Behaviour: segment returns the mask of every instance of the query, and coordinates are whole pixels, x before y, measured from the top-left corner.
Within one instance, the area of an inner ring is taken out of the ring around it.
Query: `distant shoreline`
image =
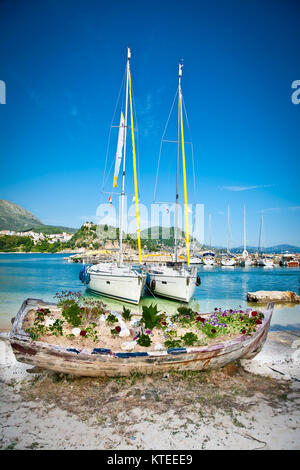
[[[15,251],[7,252],[1,252],[0,250],[0,254],[47,254],[51,255],[56,254],[66,254],[66,255],[70,254],[74,254],[78,253],[78,251],[62,252],[48,253],[50,252],[13,252]]]

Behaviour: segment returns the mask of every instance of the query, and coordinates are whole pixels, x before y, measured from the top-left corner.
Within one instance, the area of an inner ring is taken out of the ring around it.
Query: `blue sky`
[[[243,205],[246,204],[248,244],[258,244],[260,211],[264,210],[264,244],[269,245],[286,242],[300,245],[299,144],[300,106],[291,103],[292,82],[300,78],[299,46],[300,42],[299,16],[300,6],[298,0],[250,1],[145,1],[111,2],[71,0],[33,1],[3,0],[0,4],[0,79],[6,82],[6,105],[0,105],[0,153],[1,157],[0,198],[10,200],[31,211],[45,223],[78,227],[87,219],[94,217],[99,203],[107,200],[100,195],[110,125],[125,66],[127,44],[133,49],[131,65],[138,126],[142,202],[147,205],[152,202],[160,140],[176,90],[178,60],[184,59],[182,88],[194,147],[196,178],[196,200],[205,206],[205,235],[208,240],[208,213],[212,214],[213,244],[226,246],[226,229],[227,203],[231,211],[231,247],[242,243]],[[174,176],[175,162],[173,151],[167,152],[160,171],[161,189],[170,201],[174,200]],[[128,155],[128,189],[132,190],[132,163]],[[189,171],[189,186],[192,190],[192,177]],[[112,152],[116,144],[112,139]]]

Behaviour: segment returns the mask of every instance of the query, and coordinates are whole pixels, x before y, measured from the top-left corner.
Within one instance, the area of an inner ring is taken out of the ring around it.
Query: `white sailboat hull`
[[[148,283],[151,290],[154,295],[156,295],[176,300],[183,302],[189,302],[193,295],[195,291],[196,285],[196,275],[189,275],[185,274],[179,275],[168,275],[164,273],[155,273],[150,271],[148,275]]]
[[[253,265],[253,261],[251,259],[247,258],[246,259],[241,261],[240,265],[243,267],[247,267]]]
[[[195,265],[202,264],[202,260],[201,258],[193,257],[191,258],[190,259],[190,265]]]
[[[221,261],[221,265],[224,266],[234,266],[236,264],[236,260],[232,258],[228,259],[226,258],[222,258]]]
[[[98,272],[90,269],[86,271],[89,275],[88,289],[98,294],[108,297],[127,302],[135,304],[138,304],[142,295],[144,289],[146,278],[146,274],[140,274],[134,271],[126,273],[122,273]]]
[[[213,258],[203,258],[203,263],[206,265],[211,266],[215,264],[215,259]]]
[[[269,259],[263,258],[259,260],[259,266],[268,267],[273,267],[274,265],[274,263],[272,259]]]

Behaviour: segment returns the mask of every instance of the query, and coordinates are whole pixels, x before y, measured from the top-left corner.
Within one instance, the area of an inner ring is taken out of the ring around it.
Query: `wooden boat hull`
[[[267,337],[273,310],[274,304],[269,304],[263,322],[252,336],[242,335],[233,340],[226,341],[212,346],[183,348],[174,348],[167,351],[149,351],[149,353],[116,353],[111,351],[98,354],[91,351],[71,351],[66,348],[36,341],[32,341],[22,329],[22,324],[27,312],[42,301],[28,298],[23,304],[14,322],[13,328],[9,336],[9,341],[17,360],[31,365],[50,370],[80,376],[125,376],[135,373],[149,374],[160,371],[179,370],[200,370],[219,368],[238,359],[251,359],[260,351]]]

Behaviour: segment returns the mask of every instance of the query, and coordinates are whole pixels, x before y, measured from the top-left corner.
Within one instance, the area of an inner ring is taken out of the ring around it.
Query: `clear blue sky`
[[[265,246],[285,242],[300,245],[299,145],[300,105],[291,104],[292,82],[300,78],[299,46],[300,42],[300,4],[298,0],[241,1],[127,1],[57,0],[29,1],[1,0],[0,5],[0,79],[5,81],[7,89],[7,105],[0,105],[0,152],[1,158],[0,197],[21,205],[32,212],[46,224],[60,224],[77,227],[94,216],[99,203],[103,201],[100,194],[109,129],[125,66],[127,44],[133,49],[131,63],[138,123],[142,202],[149,205],[152,201],[160,139],[176,89],[178,60],[184,58],[183,92],[193,139],[196,167],[197,202],[205,205],[205,232],[208,239],[208,213],[212,214],[213,244],[226,245],[226,204],[231,206],[231,247],[242,243],[242,212],[244,203],[247,209],[248,244],[258,244],[260,209],[265,210]],[[174,200],[174,186],[167,169],[162,168],[163,185],[170,200]]]

